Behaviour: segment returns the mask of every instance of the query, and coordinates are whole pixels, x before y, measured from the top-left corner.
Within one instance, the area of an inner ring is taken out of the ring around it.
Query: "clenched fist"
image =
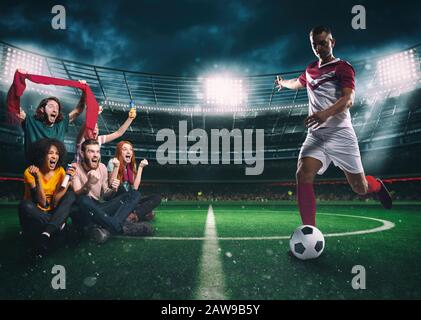
[[[113,163],[114,168],[116,168],[120,166],[120,162],[117,158],[113,158],[112,161],[112,165]]]
[[[72,177],[74,176],[76,172],[76,168],[73,166],[69,167],[66,171],[66,174]]]
[[[143,168],[148,165],[148,160],[144,159],[139,163],[139,167],[142,168]]]
[[[128,117],[129,118],[133,120],[136,118],[136,108],[132,107],[134,108],[131,108],[129,112]]]
[[[95,185],[100,180],[100,176],[99,172],[98,172],[94,170],[90,170],[87,175],[88,177],[88,184],[91,185]]]
[[[31,165],[29,168],[29,173],[36,178],[38,178],[40,173],[40,171],[38,167],[34,165]]]
[[[20,113],[17,115],[19,119],[23,121],[24,120],[26,119],[26,114],[24,110],[22,109],[20,109]]]
[[[120,180],[117,179],[113,179],[111,185],[112,189],[115,191],[117,191],[120,184]]]

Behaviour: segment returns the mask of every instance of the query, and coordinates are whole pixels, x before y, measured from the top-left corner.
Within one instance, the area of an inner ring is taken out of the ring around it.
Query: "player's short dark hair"
[[[50,138],[44,138],[35,142],[30,145],[28,159],[31,165],[34,165],[40,168],[43,165],[49,150],[50,150],[51,146],[55,146],[57,148],[59,155],[59,159],[57,163],[56,168],[63,166],[67,155],[67,152],[63,142],[56,139]]]
[[[81,149],[83,153],[84,152],[85,152],[87,146],[90,145],[99,145],[99,142],[95,139],[88,139],[86,140],[82,143]]]
[[[324,25],[318,25],[320,26],[315,26],[315,27],[311,29],[310,34],[318,35],[324,32],[326,32],[328,34],[332,34],[331,30],[328,26]]]
[[[59,108],[59,113],[56,118],[55,123],[58,123],[64,119],[64,117],[62,111],[62,106],[60,100],[56,97],[49,97],[41,100],[35,111],[35,119],[44,122],[47,118],[45,111],[45,108],[49,101],[53,100],[54,101],[58,104]],[[44,112],[41,110],[42,108]]]

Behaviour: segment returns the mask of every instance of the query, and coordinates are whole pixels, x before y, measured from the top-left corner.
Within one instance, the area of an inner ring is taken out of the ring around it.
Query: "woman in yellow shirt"
[[[74,175],[75,171],[73,167],[69,167],[66,172],[62,166],[66,156],[66,149],[62,142],[56,139],[44,138],[32,144],[29,154],[29,160],[31,164],[24,172],[25,192],[24,197],[19,206],[19,216],[22,229],[24,235],[31,243],[35,243],[40,252],[38,253],[45,253],[48,249],[49,243],[52,235],[63,229],[70,212],[71,207],[75,200],[75,196],[73,192],[66,192],[71,184],[70,178]]]

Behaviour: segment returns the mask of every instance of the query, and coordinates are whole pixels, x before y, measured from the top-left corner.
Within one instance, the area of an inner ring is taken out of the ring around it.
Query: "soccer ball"
[[[302,260],[314,259],[320,256],[323,251],[325,246],[325,242],[324,237],[320,230],[313,226],[309,225],[302,225],[296,229],[293,233],[290,238],[290,249],[294,256]]]

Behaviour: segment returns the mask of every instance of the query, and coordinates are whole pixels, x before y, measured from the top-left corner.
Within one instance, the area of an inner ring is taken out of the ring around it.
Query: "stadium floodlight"
[[[22,69],[26,70],[30,73],[39,74],[43,74],[43,61],[44,61],[42,57],[38,57],[32,54],[22,51],[8,48],[8,49],[4,51],[3,62],[3,72],[5,76],[5,80],[12,78],[17,68],[18,69]]]
[[[381,86],[385,86],[387,87],[392,86],[403,83],[413,81],[417,79],[419,75],[419,63],[417,54],[415,50],[411,49],[388,57],[380,60],[377,63],[377,69],[378,77]]]
[[[219,76],[221,77],[213,77],[207,78],[204,83],[205,87],[204,90],[207,104],[220,106],[221,107],[232,106],[236,106],[240,105],[246,101],[246,95],[242,79],[234,79],[234,78]]]

